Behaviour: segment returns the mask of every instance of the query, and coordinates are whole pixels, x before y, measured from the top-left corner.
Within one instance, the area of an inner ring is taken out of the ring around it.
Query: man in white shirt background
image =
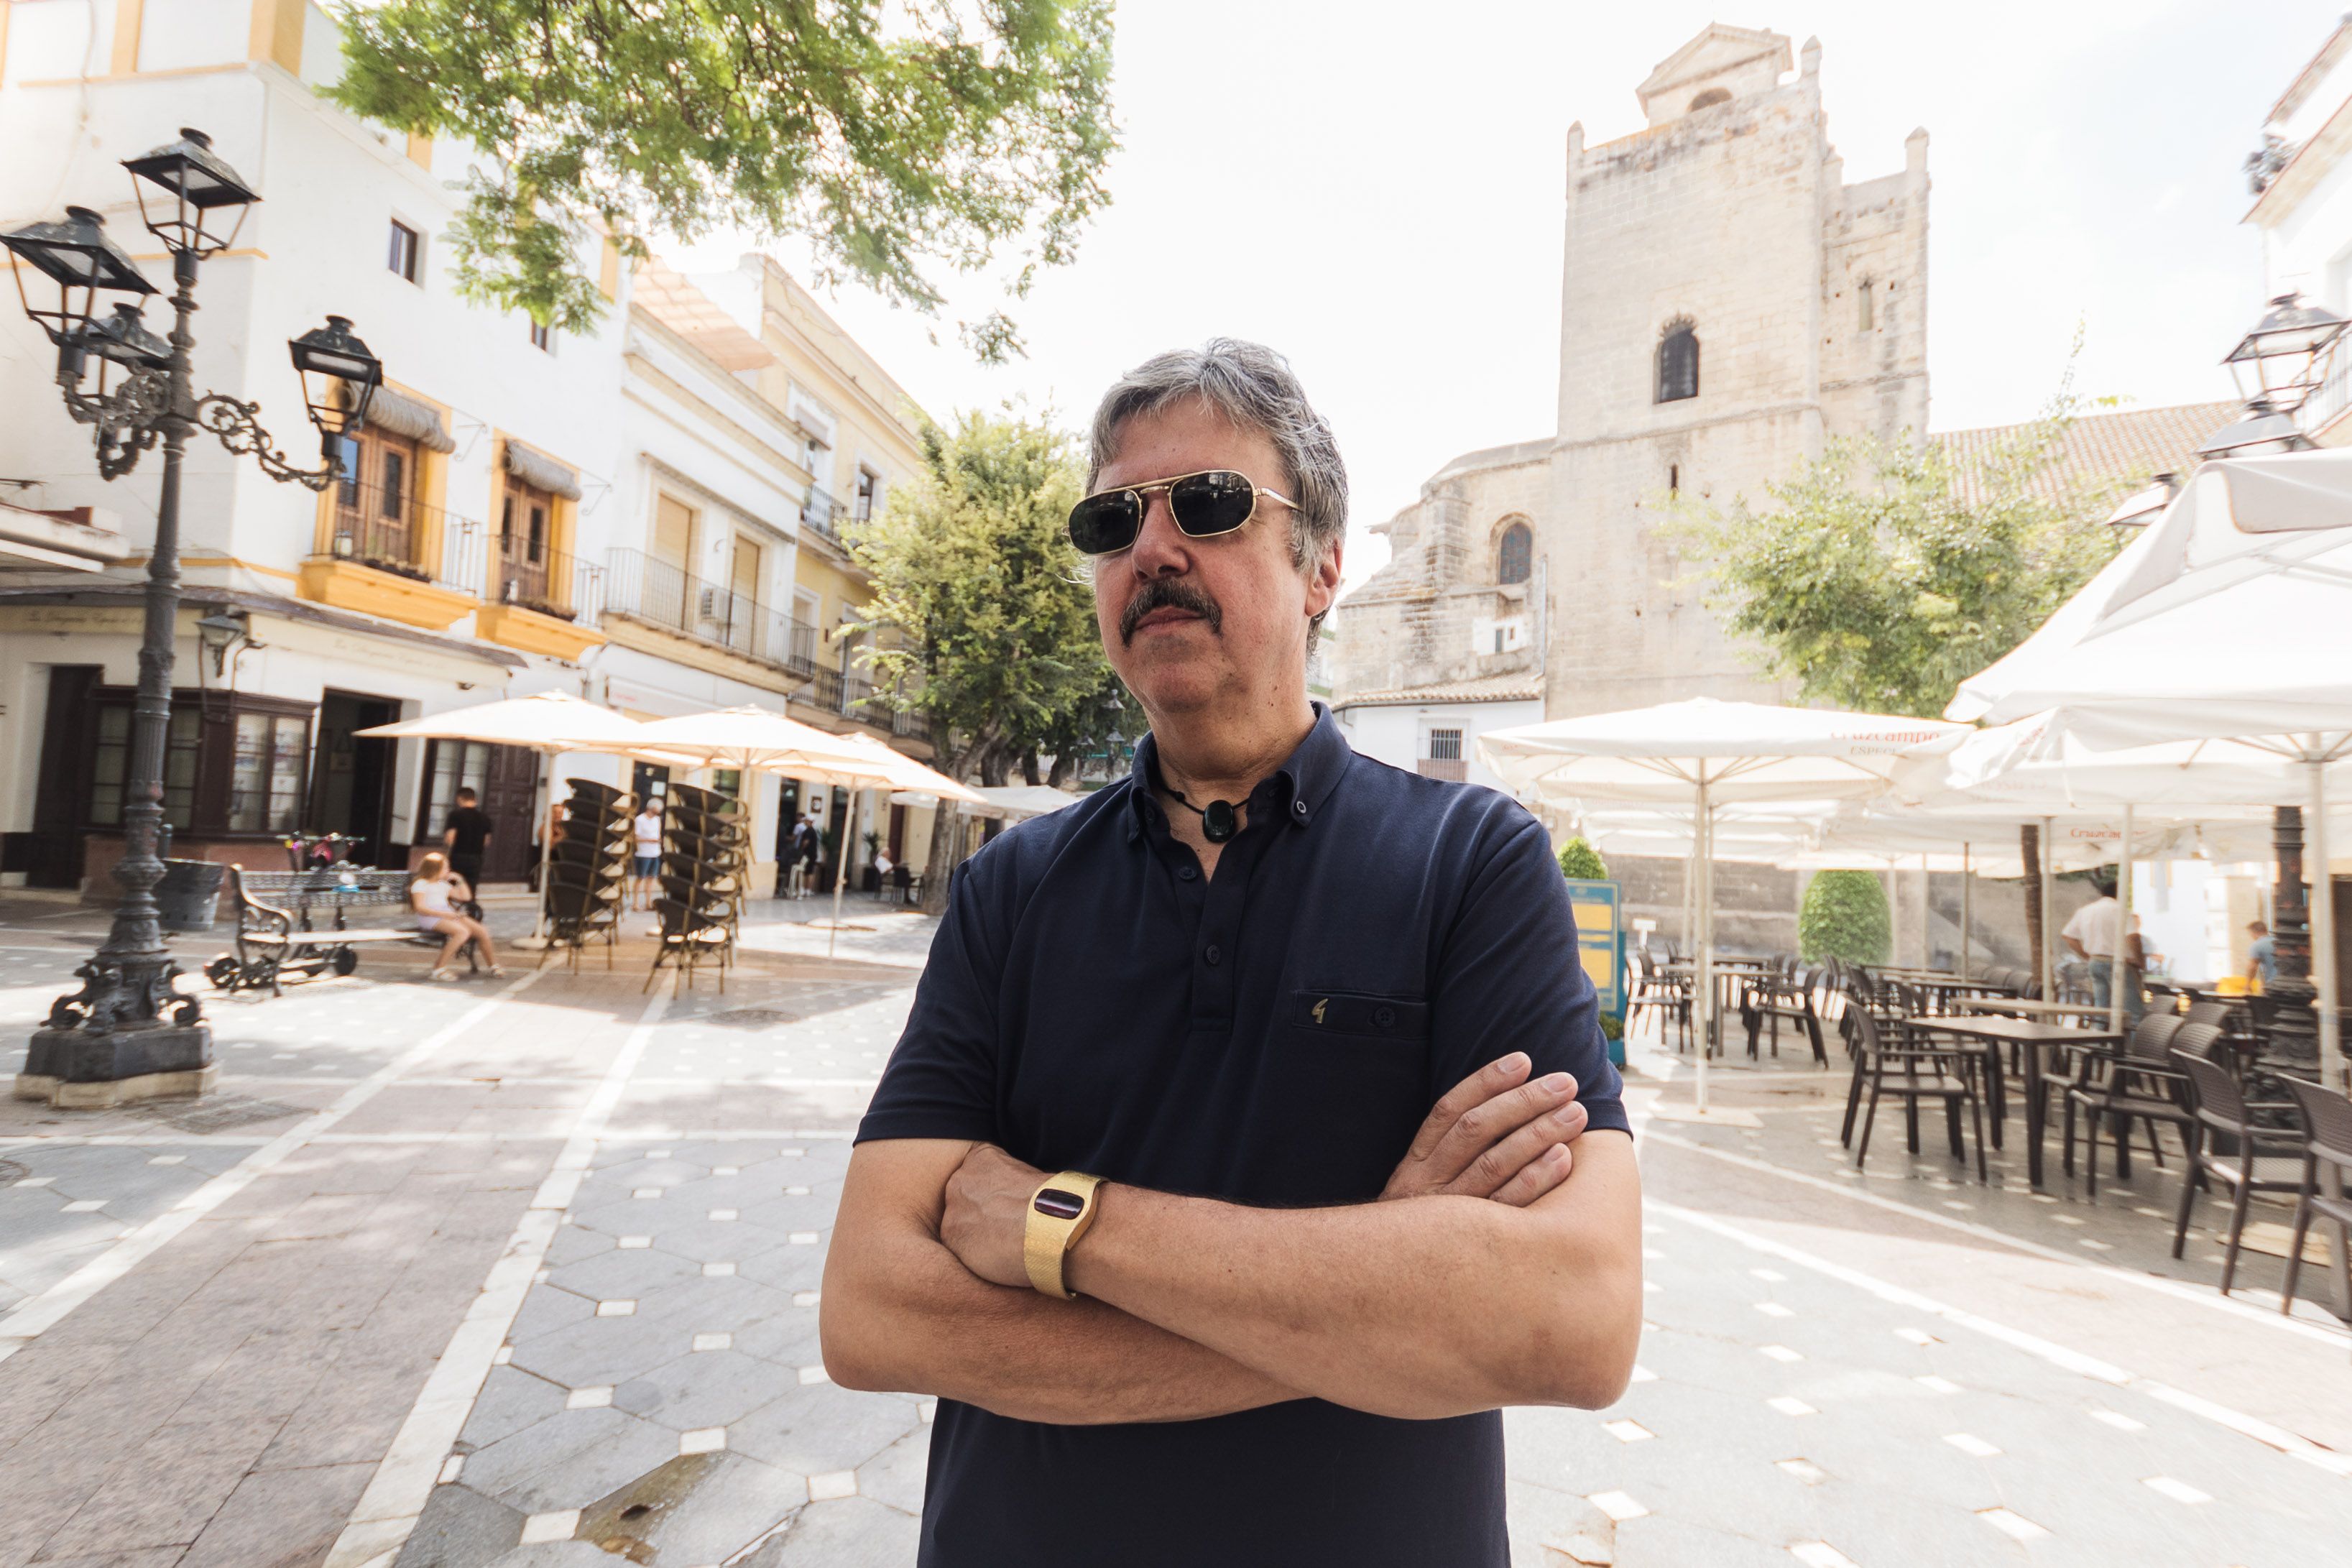
[[[2103,1008],[2112,1005],[2118,946],[2123,949],[2125,985],[2125,1016],[2136,1024],[2145,1010],[2140,979],[2144,969],[2144,957],[2136,918],[2127,938],[2118,941],[2123,912],[2111,875],[2097,883],[2102,896],[2075,912],[2062,931],[2062,939],[2072,953],[2089,962],[2095,1005]]]

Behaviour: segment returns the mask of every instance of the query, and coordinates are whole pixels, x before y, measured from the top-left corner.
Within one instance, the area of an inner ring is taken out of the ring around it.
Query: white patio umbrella
[[[2097,749],[2197,738],[2231,738],[2298,763],[2305,786],[2297,804],[2308,803],[2311,931],[2323,1073],[2340,1085],[2343,1068],[2327,825],[2328,773],[2352,752],[2352,452],[2319,451],[2207,463],[2178,499],[2094,584],[2097,602],[2063,612],[2011,656],[1964,684],[1954,709],[2001,721],[2053,710],[2057,728]]]
[[[641,746],[641,725],[622,713],[562,691],[549,691],[519,698],[496,700],[358,731],[370,738],[406,738],[466,741],[530,749],[550,759],[550,798],[553,799],[552,757],[569,752],[633,752]],[[539,913],[534,927],[534,941],[544,936],[552,836],[539,823],[541,849]]]
[[[1696,699],[1639,710],[1552,721],[1488,732],[1477,742],[1481,761],[1521,796],[1559,802],[1688,805],[1697,831],[1693,858],[1698,963],[1695,997],[1701,1019],[1696,1095],[1700,1114],[1706,1110],[1707,1058],[1714,1043],[1713,995],[1711,840],[1715,808],[1735,803],[1810,802],[1867,797],[1882,793],[1894,768],[1909,758],[1948,748],[1968,732],[1965,726],[1936,721]]]

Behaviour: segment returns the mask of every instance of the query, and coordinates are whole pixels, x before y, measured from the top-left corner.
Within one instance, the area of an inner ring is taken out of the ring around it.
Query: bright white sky
[[[1822,39],[1825,110],[1850,182],[1896,171],[1911,128],[1929,130],[1931,426],[1939,430],[2029,418],[2055,388],[2077,321],[2087,332],[2075,390],[2149,405],[2231,395],[2219,359],[2260,312],[2260,258],[2242,166],[2269,106],[2334,28],[2345,0],[1986,0],[1961,7],[1783,0],[1733,13],[1676,0],[1626,6],[1582,0],[1470,0],[1412,6],[1312,0],[1131,0],[1119,7],[1116,100],[1124,145],[1108,171],[1115,203],[1086,237],[1075,266],[1045,276],[1015,313],[1031,349],[1027,360],[996,370],[975,365],[949,330],[845,289],[829,307],[935,416],[1020,396],[1076,427],[1117,373],[1158,351],[1222,334],[1258,338],[1288,354],[1339,435],[1354,488],[1347,580],[1358,583],[1386,558],[1386,543],[1361,531],[1414,500],[1422,480],[1459,452],[1550,434],[1554,421],[1565,130],[1580,118],[1591,145],[1641,128],[1633,89],[1654,65],[1713,19]],[[679,257],[692,270],[730,266],[737,247],[719,242]],[[990,308],[990,289],[958,299],[966,315]]]

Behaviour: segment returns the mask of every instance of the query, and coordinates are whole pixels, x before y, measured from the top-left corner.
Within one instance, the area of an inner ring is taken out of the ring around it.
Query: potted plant
[[[861,872],[861,885],[866,892],[873,893],[880,891],[880,874],[877,862],[882,840],[878,832],[869,829],[860,837],[866,855]]]

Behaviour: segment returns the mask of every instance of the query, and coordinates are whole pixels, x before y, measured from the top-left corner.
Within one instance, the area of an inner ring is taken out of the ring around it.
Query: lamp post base
[[[61,1109],[103,1109],[143,1100],[196,1097],[215,1088],[218,1076],[209,1025],[157,1025],[100,1031],[70,1028],[42,1028],[34,1034],[25,1067],[14,1081],[13,1097],[19,1100],[43,1101]]]

